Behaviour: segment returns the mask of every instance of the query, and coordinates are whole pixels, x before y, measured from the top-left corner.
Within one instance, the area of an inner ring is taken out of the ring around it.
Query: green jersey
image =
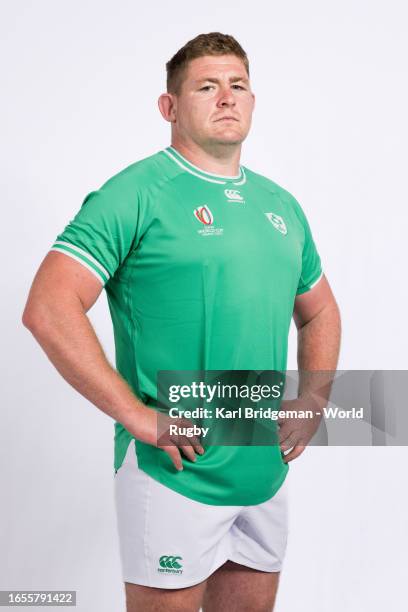
[[[78,261],[97,277],[106,290],[114,331],[117,370],[145,404],[155,407],[157,399],[156,373],[161,370],[286,370],[288,334],[296,296],[309,290],[322,276],[321,263],[304,213],[293,196],[274,182],[241,165],[238,177],[222,176],[204,171],[192,164],[171,146],[152,155],[131,165],[110,179],[99,190],[89,193],[75,217],[57,238],[51,250],[62,252]],[[279,446],[210,446],[194,463],[183,458],[183,471],[178,472],[163,450],[136,440],[138,466],[156,480],[187,497],[213,505],[252,505],[273,497],[285,478],[289,466],[283,462]],[[132,436],[118,421],[115,425],[114,468],[120,467]]]

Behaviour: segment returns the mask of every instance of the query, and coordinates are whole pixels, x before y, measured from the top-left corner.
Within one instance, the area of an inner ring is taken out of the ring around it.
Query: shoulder
[[[127,166],[108,179],[100,188],[105,194],[117,194],[121,193],[122,195],[138,193],[157,187],[159,187],[179,174],[179,168],[168,164],[167,157],[164,152],[161,150],[153,154],[135,162]]]
[[[106,221],[110,220],[113,224],[119,219],[132,223],[138,220],[142,221],[148,217],[154,212],[157,199],[153,196],[161,186],[172,177],[172,166],[166,163],[166,157],[163,152],[159,152],[137,161],[127,166],[106,180],[100,187],[86,195],[81,208],[81,215],[85,214],[90,218],[99,218],[102,214]]]
[[[295,199],[293,195],[287,190],[279,184],[269,178],[246,167],[244,167],[247,178],[252,184],[256,186],[280,197],[285,201],[289,202]]]
[[[260,189],[263,190],[276,197],[286,206],[293,210],[298,216],[302,217],[304,213],[298,201],[294,195],[284,187],[267,177],[263,175],[253,171],[248,168],[244,167],[248,180],[254,185]]]

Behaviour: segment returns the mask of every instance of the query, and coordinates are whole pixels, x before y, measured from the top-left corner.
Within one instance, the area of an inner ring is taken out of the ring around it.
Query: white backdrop
[[[242,163],[280,183],[297,197],[309,218],[325,269],[341,309],[344,329],[340,369],[407,369],[405,307],[407,302],[406,257],[407,76],[406,5],[403,1],[351,0],[332,2],[326,0],[258,1],[157,2],[73,0],[7,1],[1,4],[1,183],[3,272],[2,359],[3,384],[0,441],[2,503],[0,507],[0,589],[77,589],[79,612],[116,612],[124,609],[113,499],[113,422],[67,385],[20,322],[26,296],[36,269],[56,236],[77,211],[85,194],[98,187],[121,168],[169,144],[169,127],[160,116],[156,101],[165,84],[164,64],[180,46],[199,33],[217,30],[235,35],[249,55],[252,81],[257,100],[252,131],[244,146]],[[382,612],[388,604],[396,612],[406,610],[406,562],[408,501],[406,489],[406,448],[311,448],[290,465],[291,525],[288,550],[276,608],[276,612]],[[109,356],[114,359],[111,325],[104,293],[89,315]],[[295,333],[291,331],[289,368],[296,368]]]

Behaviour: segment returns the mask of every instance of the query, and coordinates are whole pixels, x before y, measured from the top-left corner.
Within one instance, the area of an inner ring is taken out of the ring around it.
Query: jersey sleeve
[[[77,214],[57,237],[50,250],[61,252],[74,259],[86,267],[104,286],[122,264],[130,252],[137,247],[142,221],[138,193],[133,189],[120,188],[114,181],[105,185],[97,191],[90,192],[85,198]]]
[[[295,211],[300,221],[303,228],[304,240],[302,251],[302,264],[301,273],[298,284],[296,295],[302,294],[313,288],[319,281],[323,275],[321,260],[315,244],[309,224],[305,215],[299,203],[295,199],[294,203],[295,207]]]

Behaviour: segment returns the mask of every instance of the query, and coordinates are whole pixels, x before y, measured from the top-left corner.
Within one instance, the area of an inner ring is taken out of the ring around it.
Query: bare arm
[[[302,408],[307,404],[308,408],[320,409],[327,404],[333,378],[337,365],[340,347],[341,326],[339,309],[327,280],[324,275],[317,285],[309,291],[296,297],[294,311],[294,320],[298,330],[298,351],[299,387],[297,404]],[[281,441],[285,450],[294,446],[293,450],[285,456],[285,461],[290,461],[300,455],[309,440],[302,438],[302,432],[294,431],[293,424],[288,421],[281,428]],[[319,417],[311,427],[310,433],[314,433],[320,421]],[[309,433],[304,429],[303,436]]]
[[[327,280],[324,276],[313,289],[296,297],[293,317],[298,331],[298,366],[300,371],[325,370],[336,370],[340,346],[340,338],[341,330],[339,309]]]
[[[86,313],[96,301],[102,290],[102,285],[93,274],[80,264],[61,253],[49,252],[43,261],[34,279],[22,318],[23,324],[28,328],[44,350],[50,360],[66,381],[101,410],[123,425],[135,437],[147,443],[157,446],[157,415],[156,411],[144,405],[135,395],[127,383],[109,363]],[[162,446],[168,453],[177,469],[182,469],[181,457],[177,446]],[[185,455],[191,460],[195,460],[195,449],[189,444],[181,447]]]

